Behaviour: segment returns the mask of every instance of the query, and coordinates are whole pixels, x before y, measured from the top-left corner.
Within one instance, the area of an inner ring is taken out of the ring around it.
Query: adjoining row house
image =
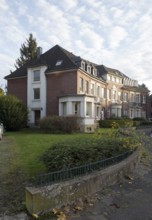
[[[76,115],[81,118],[81,129],[86,132],[89,131],[93,131],[96,123],[100,119],[104,119],[112,117],[126,117],[130,118],[139,117],[147,118],[146,111],[148,91],[145,87],[139,86],[137,81],[129,78],[118,70],[107,67],[103,65],[98,65],[73,54],[70,52],[57,45],[46,52],[42,54],[42,48],[37,48],[37,58],[29,61],[23,66],[4,78],[8,81],[8,93],[17,96],[28,107],[29,111],[28,121],[29,125],[36,124],[42,118],[49,115],[58,115],[63,116]]]
[[[147,106],[147,115],[149,120],[152,121],[152,93],[151,95],[149,95],[148,99],[147,104],[148,108]]]

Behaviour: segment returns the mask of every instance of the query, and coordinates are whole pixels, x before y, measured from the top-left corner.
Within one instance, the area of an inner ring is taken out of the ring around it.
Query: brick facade
[[[52,73],[48,74],[46,78],[47,80],[47,115],[58,115],[58,108],[59,110],[58,103],[59,103],[58,100],[59,97],[65,95],[72,95],[77,94],[77,71],[66,71],[64,72]]]
[[[14,95],[15,96],[19,99],[26,105],[27,105],[27,77],[23,77],[25,78],[19,78],[9,79],[7,84],[8,90],[8,94]]]

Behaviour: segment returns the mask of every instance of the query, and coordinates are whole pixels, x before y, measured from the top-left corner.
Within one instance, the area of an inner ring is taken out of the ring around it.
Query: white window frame
[[[94,95],[95,92],[94,91],[95,87],[94,83],[91,83],[91,95]]]
[[[40,80],[40,70],[34,70],[33,73],[33,82],[39,82]]]
[[[80,78],[80,87],[79,85],[80,92],[83,92],[84,82],[84,80],[81,76]]]
[[[34,100],[40,100],[40,88],[33,88],[33,96]],[[38,92],[38,93],[37,94],[37,92]]]
[[[67,103],[65,102],[60,103],[62,104],[62,115],[67,115]]]
[[[146,104],[146,95],[143,95],[143,104]]]
[[[83,60],[81,63],[81,67],[84,71],[85,69],[85,62]]]
[[[89,65],[87,65],[87,71],[90,75],[91,73],[91,66]]]
[[[75,101],[77,102],[72,102],[72,114],[75,115],[79,115],[80,117],[80,102],[79,102]]]
[[[92,115],[92,102],[86,102],[86,115],[87,117],[91,117]]]

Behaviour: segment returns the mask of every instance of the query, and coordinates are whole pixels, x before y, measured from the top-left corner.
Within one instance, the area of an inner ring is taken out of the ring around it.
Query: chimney
[[[42,53],[42,47],[37,47],[37,52],[36,50],[37,58],[39,58]]]

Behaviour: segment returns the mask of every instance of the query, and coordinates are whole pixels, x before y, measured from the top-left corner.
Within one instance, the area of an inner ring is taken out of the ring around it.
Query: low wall
[[[106,187],[117,183],[122,180],[124,176],[132,172],[137,164],[140,158],[140,153],[138,149],[130,156],[126,159],[119,163],[99,171],[96,171],[90,174],[71,180],[39,188],[29,187],[26,188],[26,206],[29,213],[38,213],[42,211],[46,211],[56,207],[59,208],[63,205],[67,204],[74,203],[77,199],[82,198],[82,199],[104,189]]]

